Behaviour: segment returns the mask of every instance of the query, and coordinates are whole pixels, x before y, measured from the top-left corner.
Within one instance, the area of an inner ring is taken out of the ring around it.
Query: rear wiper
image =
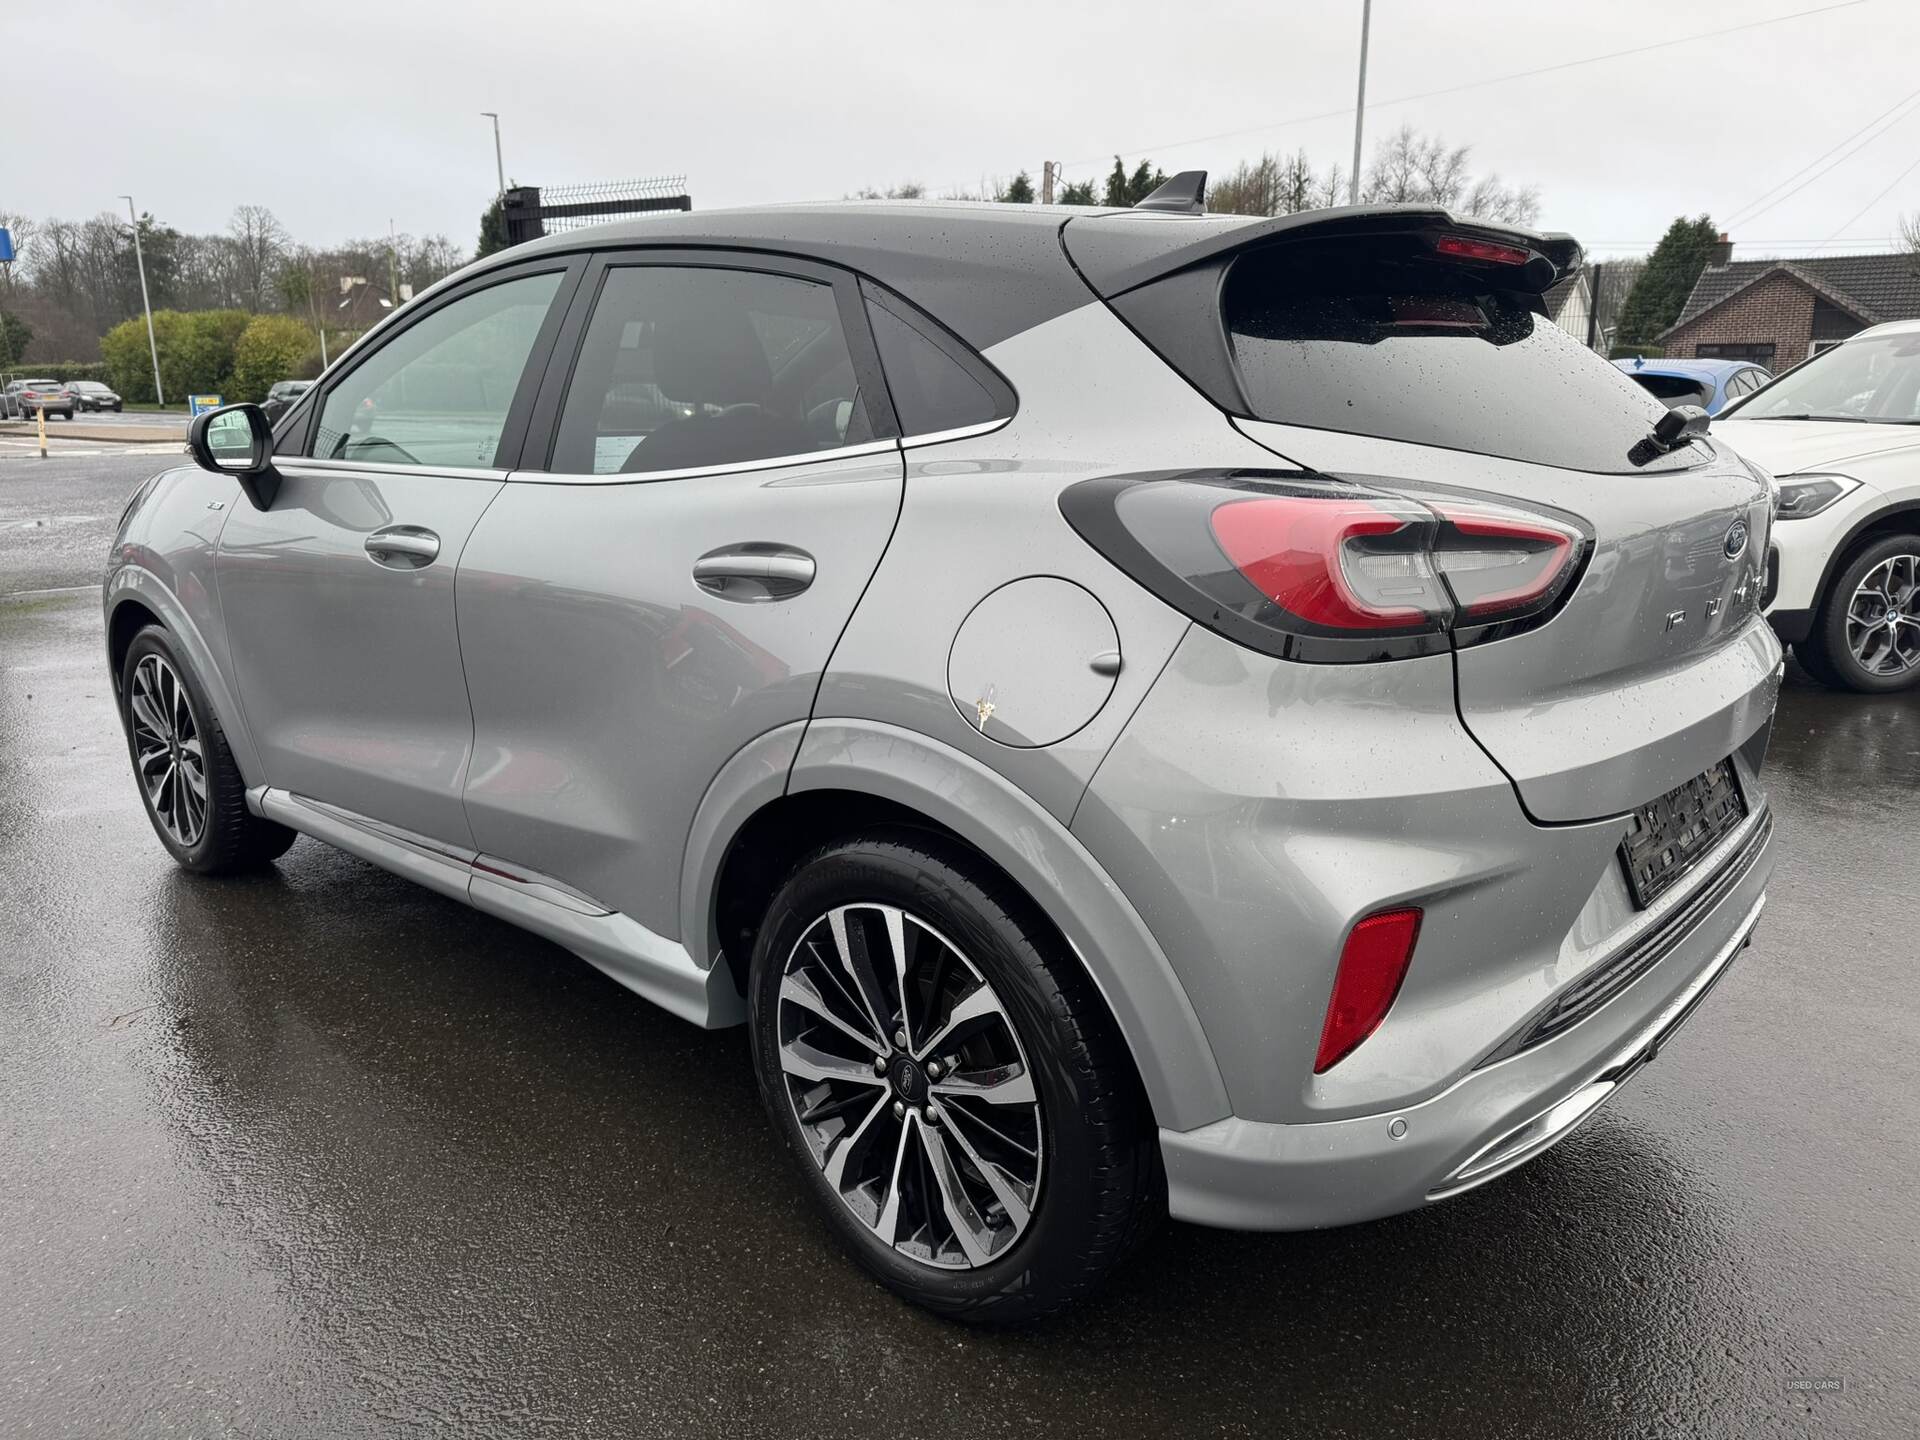
[[[1703,408],[1693,405],[1679,405],[1670,409],[1657,420],[1651,433],[1635,444],[1628,453],[1629,464],[1642,466],[1684,444],[1706,435],[1710,424],[1710,416]]]

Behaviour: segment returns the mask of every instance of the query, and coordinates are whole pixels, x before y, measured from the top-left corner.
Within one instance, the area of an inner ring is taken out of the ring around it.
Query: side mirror
[[[218,408],[195,417],[190,424],[187,437],[188,450],[201,468],[235,477],[256,509],[268,509],[276,495],[281,477],[272,462],[273,446],[272,424],[260,406],[242,403]]]

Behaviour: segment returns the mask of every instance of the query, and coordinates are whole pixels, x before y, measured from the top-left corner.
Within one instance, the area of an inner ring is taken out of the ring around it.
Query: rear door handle
[[[712,551],[695,561],[692,572],[694,580],[702,589],[721,598],[747,603],[759,603],[789,598],[805,591],[815,581],[816,565],[812,555],[797,548],[764,542],[749,542]]]
[[[417,526],[397,525],[382,528],[367,535],[364,542],[365,551],[375,563],[392,569],[409,570],[421,568],[431,563],[439,555],[440,539],[433,531]]]

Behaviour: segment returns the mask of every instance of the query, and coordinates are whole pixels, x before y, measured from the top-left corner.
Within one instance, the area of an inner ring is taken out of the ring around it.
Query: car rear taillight
[[[1588,535],[1572,517],[1542,515],[1491,498],[1395,491],[1299,472],[1238,472],[1101,478],[1070,487],[1061,497],[1062,512],[1081,535],[1139,581],[1199,622],[1262,652],[1305,661],[1360,662],[1425,655],[1511,633],[1551,617],[1575,580],[1588,548]]]
[[[1313,1071],[1323,1073],[1348,1055],[1380,1026],[1400,990],[1413,953],[1422,920],[1422,910],[1412,908],[1376,913],[1358,922],[1351,930],[1342,949]]]
[[[1437,255],[1450,258],[1506,265],[1525,265],[1533,256],[1529,249],[1456,234],[1442,234],[1434,240],[1434,250]]]
[[[1228,560],[1259,591],[1290,614],[1319,627],[1366,631],[1431,626],[1447,609],[1427,546],[1424,522],[1364,498],[1336,496],[1273,497],[1230,501],[1212,510],[1209,527]]]

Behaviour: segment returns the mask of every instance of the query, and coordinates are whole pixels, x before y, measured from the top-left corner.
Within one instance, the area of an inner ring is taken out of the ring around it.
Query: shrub
[[[113,327],[100,340],[102,363],[107,371],[108,383],[129,403],[151,403],[156,400],[145,320],[135,316]],[[176,312],[164,310],[153,313],[155,340],[164,351],[171,343],[185,317]]]
[[[24,378],[42,378],[64,383],[83,380],[111,383],[105,365],[99,362],[37,362],[16,363],[9,368],[9,375]]]
[[[288,378],[307,378],[318,373],[318,356],[314,335],[306,325],[286,315],[258,315],[249,322],[235,346],[231,378],[223,397],[230,401],[261,402],[272,384]]]
[[[153,312],[154,335],[163,385],[170,401],[179,402],[189,394],[214,393],[231,400],[240,343],[249,328],[263,320],[294,328],[304,337],[306,328],[285,317],[255,317],[240,309],[192,312],[161,310]],[[100,341],[107,382],[130,403],[154,402],[152,366],[144,317],[134,317],[112,328]]]

